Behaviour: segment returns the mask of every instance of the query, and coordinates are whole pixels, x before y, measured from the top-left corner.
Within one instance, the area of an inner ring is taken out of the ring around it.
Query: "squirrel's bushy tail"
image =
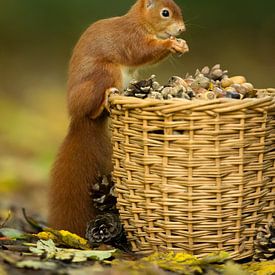
[[[51,184],[49,194],[49,225],[54,228],[66,230],[84,237],[87,224],[95,215],[95,211],[92,204],[91,195],[91,188],[96,182],[100,175],[110,174],[112,168],[111,159],[111,145],[108,126],[108,119],[106,115],[102,115],[101,117],[95,120],[91,120],[86,117],[71,122],[70,129],[61,147],[55,163],[52,170],[51,177]]]

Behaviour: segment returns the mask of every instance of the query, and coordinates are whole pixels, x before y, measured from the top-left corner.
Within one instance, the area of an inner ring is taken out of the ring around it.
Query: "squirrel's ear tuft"
[[[145,3],[147,9],[148,7],[148,9],[153,7],[155,3],[155,0],[146,0]]]

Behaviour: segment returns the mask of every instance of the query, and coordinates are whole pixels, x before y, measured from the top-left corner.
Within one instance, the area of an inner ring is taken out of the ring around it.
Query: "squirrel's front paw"
[[[189,52],[189,48],[186,41],[182,39],[170,38],[171,42],[172,42],[171,45],[170,51],[173,53],[179,53],[183,54],[187,52]]]

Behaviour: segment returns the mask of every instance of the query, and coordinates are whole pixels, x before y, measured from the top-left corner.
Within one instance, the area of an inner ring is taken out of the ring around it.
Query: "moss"
[[[254,262],[244,265],[244,270],[245,270],[249,273],[247,274],[264,275],[271,275],[275,274],[275,261],[267,261],[265,262]]]

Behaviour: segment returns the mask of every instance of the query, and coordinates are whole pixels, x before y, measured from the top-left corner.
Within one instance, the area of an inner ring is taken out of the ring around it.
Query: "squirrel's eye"
[[[170,16],[170,13],[168,9],[163,9],[161,13],[162,16],[167,18],[168,17]]]

